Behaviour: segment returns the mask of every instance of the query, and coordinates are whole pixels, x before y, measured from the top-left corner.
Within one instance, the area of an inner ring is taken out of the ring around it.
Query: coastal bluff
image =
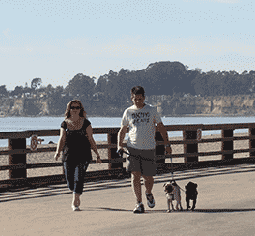
[[[255,97],[251,96],[226,96],[210,97],[190,96],[181,98],[168,100],[168,99],[158,102],[157,105],[158,112],[163,116],[176,115],[206,115],[210,116],[219,115],[251,115],[255,114]]]
[[[159,96],[150,96],[145,98],[147,102],[157,107],[158,112],[163,116],[174,116],[197,115],[213,116],[230,115],[230,116],[234,115],[247,116],[255,114],[255,96],[248,95],[238,96],[225,96],[209,97],[193,96],[188,94],[182,97],[166,96],[163,95]],[[52,107],[51,102],[46,99],[30,98],[2,98],[0,108],[0,117],[11,116],[51,116]],[[120,107],[113,104],[107,104],[107,101],[102,102],[96,101],[92,101],[84,106],[88,114],[93,114],[93,116],[100,116],[102,115],[111,117],[122,116],[124,109],[131,104],[124,104]],[[62,108],[64,114],[65,107]]]

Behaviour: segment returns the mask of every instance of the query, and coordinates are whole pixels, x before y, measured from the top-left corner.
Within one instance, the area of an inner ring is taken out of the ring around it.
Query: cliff
[[[228,96],[230,97],[223,96],[218,97],[205,97],[207,98],[199,97],[194,97],[182,98],[178,100],[173,101],[170,100],[166,101],[166,100],[158,102],[157,107],[162,116],[179,115],[195,114],[208,115],[208,116],[213,115],[255,115],[255,98],[251,96]]]
[[[195,115],[219,116],[244,115],[255,115],[255,97],[251,96],[228,96],[211,97],[189,96],[184,97],[162,96],[151,96],[146,99],[148,103],[155,105],[162,116],[172,116]],[[64,113],[65,107],[61,107],[57,104],[54,104],[46,99],[26,98],[16,98],[12,99],[2,98],[0,102],[0,116],[50,116],[54,115],[52,111],[56,105]],[[94,116],[122,116],[123,112],[131,103],[126,103],[119,107],[113,104],[109,104],[105,101],[93,101],[88,104],[86,103],[83,104],[88,114]]]
[[[39,100],[35,98],[16,98],[12,99],[6,99],[2,101],[2,107],[0,107],[0,114],[3,116],[32,116],[49,115],[49,105],[47,101],[43,100]]]

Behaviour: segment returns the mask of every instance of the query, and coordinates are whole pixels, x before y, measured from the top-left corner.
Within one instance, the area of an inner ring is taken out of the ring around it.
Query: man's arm
[[[118,134],[118,138],[117,147],[118,151],[119,149],[123,149],[123,142],[128,129],[128,127],[126,126],[122,126],[119,131]]]
[[[171,146],[170,146],[170,141],[168,139],[168,135],[166,130],[162,122],[158,123],[157,124],[157,128],[163,138],[165,147],[166,148],[166,152],[169,154],[173,153],[172,152]],[[169,146],[167,146],[165,145],[169,145]]]

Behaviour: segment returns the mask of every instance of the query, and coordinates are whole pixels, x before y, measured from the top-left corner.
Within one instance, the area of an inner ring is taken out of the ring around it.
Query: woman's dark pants
[[[89,162],[76,164],[64,162],[65,177],[66,177],[68,187],[73,193],[82,194],[83,190],[84,177],[89,164]]]

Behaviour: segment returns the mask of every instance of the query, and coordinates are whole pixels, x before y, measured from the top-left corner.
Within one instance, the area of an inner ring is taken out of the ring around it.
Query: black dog
[[[189,204],[189,200],[193,200],[193,205],[191,209],[193,211],[195,208],[196,203],[197,199],[197,195],[198,195],[197,189],[198,185],[197,184],[192,182],[187,182],[189,183],[185,186],[186,190],[186,197],[187,209],[188,211],[190,207]]]

